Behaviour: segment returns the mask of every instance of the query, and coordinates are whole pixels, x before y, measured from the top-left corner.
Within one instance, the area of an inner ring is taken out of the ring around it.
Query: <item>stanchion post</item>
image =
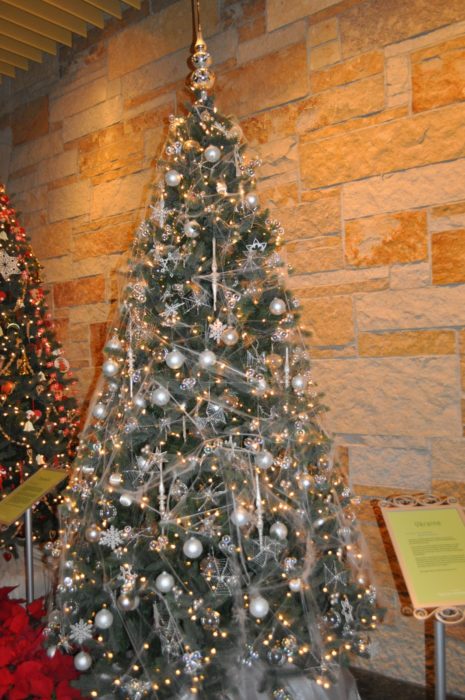
[[[444,623],[437,619],[434,620],[435,644],[435,700],[446,700],[446,642],[445,627]]]
[[[34,581],[33,558],[33,547],[32,524],[32,508],[28,508],[24,514],[25,536],[25,562],[26,584],[26,595],[27,603],[30,604],[34,599]]]

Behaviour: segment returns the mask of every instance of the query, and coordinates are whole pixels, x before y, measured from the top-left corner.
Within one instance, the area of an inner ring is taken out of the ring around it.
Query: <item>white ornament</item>
[[[165,173],[165,181],[168,186],[175,187],[179,185],[182,179],[182,174],[177,171],[173,169],[170,170]]]
[[[94,417],[100,420],[104,419],[107,415],[107,408],[105,404],[98,402],[100,403],[95,404],[94,408],[93,409],[93,413]]]
[[[184,363],[186,358],[179,350],[175,349],[166,355],[165,361],[168,367],[172,369],[179,369]]]
[[[158,591],[162,593],[167,593],[171,591],[175,584],[175,580],[173,576],[167,572],[163,572],[157,577],[155,581],[155,585]]]
[[[301,579],[297,578],[293,578],[295,579],[290,579],[288,583],[289,589],[293,592],[299,592],[301,589]]]
[[[215,353],[209,350],[205,350],[200,353],[199,358],[199,365],[204,369],[209,369],[215,365],[217,359]]]
[[[85,671],[89,670],[92,664],[92,657],[87,653],[82,651],[75,655],[74,660],[74,665],[76,669],[81,672],[85,672]]]
[[[112,377],[116,375],[119,371],[119,367],[117,363],[110,359],[104,362],[102,366],[103,373],[108,377]]]
[[[279,520],[271,525],[270,530],[270,534],[275,537],[281,540],[285,540],[288,533],[288,529],[286,525]]]
[[[204,153],[205,158],[208,162],[212,163],[216,163],[221,157],[221,152],[219,148],[213,145],[209,145],[209,146],[205,148]]]
[[[264,470],[269,468],[273,465],[274,457],[268,450],[264,450],[255,454],[254,459],[255,463],[257,467]]]
[[[94,621],[95,625],[98,629],[109,629],[113,623],[113,615],[110,610],[106,609],[107,608],[103,608],[96,613]]]
[[[91,524],[86,528],[85,533],[85,537],[87,541],[91,543],[95,543],[99,541],[101,533],[97,525],[95,524]]]
[[[249,606],[250,612],[253,616],[260,619],[265,617],[268,613],[270,607],[268,601],[260,595],[256,595],[251,598]]]
[[[140,600],[138,596],[127,593],[122,593],[117,599],[117,605],[120,610],[129,612],[134,610],[138,607]]]
[[[112,473],[109,477],[109,482],[111,486],[117,487],[121,485],[122,481],[122,476],[120,473],[116,472]]]
[[[117,336],[113,336],[108,342],[106,345],[106,348],[111,351],[117,351],[121,350],[121,344]]]
[[[200,540],[194,537],[192,537],[184,542],[183,549],[183,554],[190,559],[196,559],[202,554],[203,550],[203,546]]]
[[[152,403],[158,406],[165,406],[170,400],[170,395],[168,391],[165,387],[160,386],[154,390],[151,395],[151,399]]]
[[[258,195],[254,192],[250,192],[245,195],[245,203],[247,207],[251,209],[255,209],[257,208],[259,204],[259,200]]]
[[[275,297],[271,302],[269,306],[270,312],[274,315],[278,315],[276,316],[283,315],[286,311],[286,305],[284,301],[282,299]]]
[[[135,406],[141,409],[142,410],[146,408],[147,404],[145,397],[139,394],[135,396],[134,401]]]
[[[307,384],[307,379],[302,375],[297,375],[292,378],[291,383],[293,388],[296,392],[300,392],[304,390],[306,388]]]
[[[239,341],[239,336],[237,330],[233,327],[227,327],[222,334],[221,339],[226,346],[233,346]]]
[[[125,493],[120,496],[119,501],[121,505],[125,507],[129,507],[132,505],[133,501],[132,496],[129,494]]]
[[[231,521],[239,527],[243,527],[247,525],[250,521],[250,514],[244,507],[238,506],[233,512],[231,516]]]
[[[184,232],[186,236],[190,238],[194,238],[198,237],[200,232],[199,230],[199,226],[198,222],[191,220],[189,220],[185,222],[184,227]]]

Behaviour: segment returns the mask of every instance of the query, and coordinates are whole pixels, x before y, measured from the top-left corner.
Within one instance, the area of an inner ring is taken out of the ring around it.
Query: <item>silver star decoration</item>
[[[15,275],[20,274],[19,264],[16,258],[8,255],[5,250],[0,250],[0,273],[7,282],[11,275]]]
[[[163,197],[155,204],[150,207],[152,211],[151,218],[159,223],[162,228],[166,219],[167,211]]]
[[[251,244],[246,245],[246,248],[248,252],[254,252],[259,251],[264,252],[267,246],[267,242],[260,242],[256,237]]]
[[[87,623],[81,618],[77,623],[70,625],[70,629],[69,638],[78,644],[82,644],[86,641],[92,638],[93,634],[92,632],[93,628],[92,624]]]
[[[227,326],[220,321],[220,319],[216,319],[213,323],[209,325],[209,338],[214,339],[218,344],[221,342],[221,338]]]

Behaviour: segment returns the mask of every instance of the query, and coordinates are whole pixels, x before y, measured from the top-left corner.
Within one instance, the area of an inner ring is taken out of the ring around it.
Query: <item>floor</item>
[[[423,687],[403,682],[398,680],[361,670],[352,668],[352,672],[357,681],[358,689],[362,700],[435,700],[434,690],[428,690]],[[460,700],[458,696],[447,694],[447,700]]]

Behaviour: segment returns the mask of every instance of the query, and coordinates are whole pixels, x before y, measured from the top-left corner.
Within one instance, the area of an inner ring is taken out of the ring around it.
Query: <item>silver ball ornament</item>
[[[210,145],[204,149],[204,155],[206,160],[211,163],[215,163],[219,161],[221,157],[221,152],[219,148],[213,145]]]
[[[199,224],[195,221],[190,220],[185,222],[184,227],[184,232],[186,236],[190,238],[194,238],[198,237],[200,232],[199,229]]]
[[[182,179],[182,174],[177,171],[173,169],[166,171],[165,177],[165,181],[167,185],[173,187],[177,187],[180,183]]]
[[[108,377],[112,377],[114,376],[118,373],[119,369],[119,365],[113,360],[109,359],[104,362],[102,366],[102,370],[105,376]]]
[[[291,384],[294,390],[298,392],[302,391],[306,388],[307,384],[307,382],[306,378],[302,375],[296,375],[291,379]]]
[[[239,336],[237,330],[233,327],[226,328],[221,337],[222,342],[227,346],[234,346],[239,341]]]
[[[179,350],[175,349],[166,355],[165,361],[168,367],[172,369],[179,369],[184,363],[186,358]]]
[[[175,584],[175,580],[173,576],[167,572],[163,572],[155,579],[155,585],[157,589],[160,593],[166,593],[170,592],[173,588]]]
[[[269,306],[270,312],[274,315],[278,316],[286,313],[286,305],[285,301],[279,298],[275,297],[271,302]]]
[[[57,648],[55,645],[51,645],[53,646],[48,647],[46,651],[47,656],[50,658],[54,658],[55,654],[56,654]]]
[[[233,512],[231,516],[231,520],[235,525],[239,527],[243,527],[247,525],[250,521],[250,513],[244,507],[238,506]]]
[[[121,485],[123,478],[121,474],[122,473],[114,472],[116,473],[112,473],[109,477],[109,482],[111,486],[117,487]]]
[[[271,525],[270,530],[270,534],[280,540],[285,540],[287,536],[288,532],[288,528],[282,521],[277,521]]]
[[[273,465],[274,457],[270,452],[266,450],[262,450],[254,455],[254,460],[257,467],[264,470],[269,468]]]
[[[195,559],[202,555],[203,550],[203,546],[201,541],[198,538],[192,537],[184,542],[183,548],[183,552],[186,557],[190,559]]]
[[[262,378],[257,381],[254,386],[255,392],[258,395],[263,395],[268,389],[268,385],[265,379]]]
[[[103,608],[97,612],[95,616],[94,623],[97,628],[102,630],[110,628],[113,623],[114,618],[112,612],[105,608]]]
[[[299,578],[294,578],[289,580],[288,584],[289,588],[292,592],[299,592],[301,589],[301,579]]]
[[[104,419],[107,415],[107,409],[106,405],[100,402],[96,404],[95,405],[93,409],[93,416],[98,419],[100,420]]]
[[[142,410],[146,408],[147,404],[145,397],[139,394],[134,397],[134,405]]]
[[[125,493],[120,496],[119,500],[120,504],[124,507],[129,507],[132,505],[133,501],[132,496],[129,494]]]
[[[96,543],[99,541],[101,533],[97,525],[95,524],[91,524],[86,528],[85,533],[85,537],[88,542],[92,543]]]
[[[85,671],[89,670],[92,664],[92,657],[87,653],[82,651],[75,655],[74,660],[74,665],[76,669],[81,672],[85,672]]]
[[[215,365],[217,359],[216,355],[213,351],[205,350],[200,353],[198,360],[200,366],[204,369],[209,369]]]
[[[140,600],[138,596],[128,593],[123,593],[118,596],[117,600],[117,604],[118,608],[122,611],[130,612],[134,610],[138,607]]]
[[[120,341],[118,337],[114,336],[108,342],[105,347],[109,350],[113,352],[115,352],[120,351],[122,347]]]
[[[270,607],[268,601],[260,595],[256,595],[251,598],[249,606],[250,613],[255,617],[260,619],[265,617],[268,613]]]
[[[160,386],[154,390],[151,395],[151,399],[152,403],[160,407],[164,406],[169,403],[171,397],[169,391],[164,387]]]
[[[257,208],[259,204],[259,200],[258,195],[254,192],[248,192],[245,196],[245,203],[247,207],[251,209],[255,209]]]

